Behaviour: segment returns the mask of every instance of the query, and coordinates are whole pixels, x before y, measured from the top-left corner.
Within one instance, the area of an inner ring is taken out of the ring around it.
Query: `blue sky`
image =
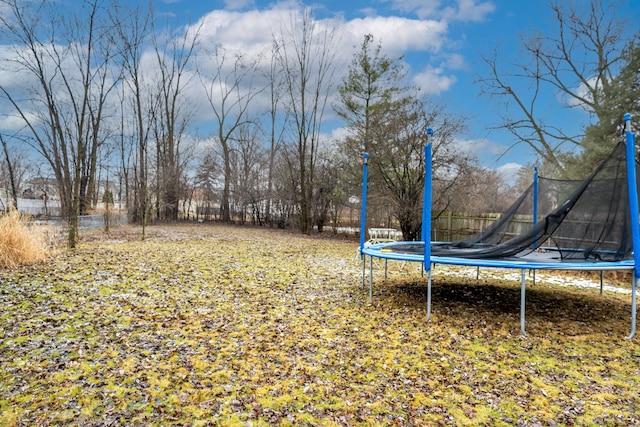
[[[340,39],[336,53],[338,64],[334,90],[350,63],[353,54],[359,47],[365,34],[370,33],[382,44],[384,53],[392,57],[403,56],[410,73],[410,83],[417,86],[436,101],[444,104],[448,113],[465,116],[469,131],[456,137],[459,148],[476,153],[483,166],[497,169],[507,177],[512,177],[519,167],[537,161],[531,150],[522,144],[506,152],[514,141],[505,131],[490,130],[500,124],[500,103],[480,95],[480,86],[475,81],[487,71],[480,58],[497,50],[500,57],[517,62],[520,36],[529,36],[534,30],[548,32],[555,30],[555,21],[545,0],[326,0],[318,2],[294,0],[152,0],[161,27],[164,23],[173,27],[201,25],[201,43],[220,43],[231,50],[237,50],[245,54],[262,53],[269,50],[271,36],[293,14],[308,6],[314,6],[316,20],[322,24],[332,23]],[[548,93],[542,104],[543,113],[552,118],[554,123],[571,132],[589,123],[589,116],[580,109],[567,110],[553,93]],[[211,117],[211,110],[202,99],[202,86],[193,88],[191,93],[194,104],[202,106],[197,126],[202,133]],[[334,141],[343,135],[342,123],[331,117],[330,106],[326,115],[325,140]],[[632,19],[640,17],[640,0],[625,0],[616,3],[618,12]],[[578,4],[587,4],[588,0],[574,0]],[[148,0],[137,0],[143,6]],[[526,93],[526,86],[518,89]],[[629,32],[638,30],[630,27]]]
[[[480,55],[490,55],[496,48],[502,58],[517,60],[519,39],[535,30],[544,32],[553,31],[555,22],[546,1],[482,0],[327,0],[318,2],[243,0],[208,1],[196,0],[156,0],[156,10],[175,23],[196,22],[206,16],[217,25],[205,25],[204,33],[211,31],[222,43],[234,43],[234,38],[243,39],[255,31],[257,38],[264,29],[265,22],[273,19],[273,10],[294,9],[314,5],[318,20],[338,16],[343,30],[341,44],[346,53],[352,53],[366,32],[372,33],[390,56],[404,55],[413,82],[437,101],[445,104],[451,114],[465,115],[469,130],[458,138],[459,145],[476,153],[483,166],[499,169],[509,177],[520,165],[537,161],[532,152],[522,144],[504,153],[513,142],[512,137],[504,132],[490,129],[500,123],[500,104],[481,95],[477,79],[485,70]],[[578,129],[589,122],[589,117],[580,110],[568,110],[551,94],[544,104],[545,111],[569,128]],[[619,2],[620,11],[640,18],[640,2],[628,1]]]

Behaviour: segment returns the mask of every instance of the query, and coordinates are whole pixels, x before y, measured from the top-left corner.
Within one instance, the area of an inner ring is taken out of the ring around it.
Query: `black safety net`
[[[575,190],[584,181],[576,180],[562,180],[539,177],[538,182],[536,222],[534,222],[533,208],[535,195],[534,190],[534,184],[530,185],[506,211],[502,213],[498,219],[485,229],[464,239],[452,242],[440,243],[441,247],[458,248],[471,248],[483,245],[495,245],[505,242],[513,237],[522,233],[521,229],[527,230],[539,221],[557,209],[560,203],[569,198]]]
[[[621,142],[597,168],[583,181],[556,180],[540,178],[538,182],[538,215],[535,225],[533,219],[533,187],[528,188],[508,210],[488,228],[463,240],[445,243],[432,243],[431,255],[482,259],[509,258],[523,256],[533,251],[552,252],[560,260],[615,261],[632,258],[632,244],[627,183],[625,143]],[[513,228],[513,222],[517,217],[520,222],[523,214],[531,215],[530,228],[514,237],[507,232]],[[423,253],[425,247],[420,243],[415,244],[389,245],[384,248],[394,251]]]

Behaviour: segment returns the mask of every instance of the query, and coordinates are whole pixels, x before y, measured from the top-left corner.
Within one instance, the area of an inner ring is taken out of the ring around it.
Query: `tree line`
[[[38,175],[50,174],[54,179],[64,214],[69,218],[68,247],[77,244],[77,217],[94,209],[100,200],[113,200],[105,181],[115,183],[132,221],[142,224],[142,233],[150,222],[178,220],[194,203],[223,222],[238,221],[270,226],[297,227],[302,234],[337,224],[349,209],[359,208],[363,152],[370,153],[370,218],[375,225],[398,223],[406,240],[420,238],[426,127],[436,129],[433,139],[434,217],[451,210],[500,211],[518,194],[493,171],[479,166],[477,158],[456,147],[456,137],[466,129],[464,119],[407,83],[407,70],[401,58],[387,57],[373,34],[364,34],[343,79],[338,80],[339,31],[316,18],[309,7],[274,29],[268,50],[257,55],[233,51],[218,40],[208,40],[197,25],[178,28],[160,27],[152,10],[113,1],[84,0],[74,10],[49,1],[0,0],[3,45],[11,53],[3,58],[0,68],[17,76],[12,82],[0,81],[0,98],[18,130],[0,131],[4,154],[2,178],[15,196],[27,168],[37,164]],[[489,72],[477,81],[486,94],[503,99],[509,114],[501,124],[514,133],[514,142],[531,144],[555,175],[569,174],[614,138],[618,110],[638,112],[638,38],[625,39],[615,12],[602,13],[602,2],[594,0],[585,16],[558,2],[552,7],[560,28],[556,36],[535,35],[522,43],[537,68],[526,65],[518,76],[573,94],[574,80],[568,80],[566,69],[573,69],[584,86],[575,102],[599,119],[582,135],[569,137],[543,124],[525,95],[510,88],[510,76],[501,71],[498,55],[485,59]],[[343,121],[346,135],[328,142],[322,128],[331,113]],[[20,142],[36,150],[40,164],[10,149]],[[197,118],[206,113],[211,130],[205,136],[193,136]],[[582,150],[563,152],[559,147],[568,141]],[[581,48],[559,50],[563,43]],[[593,62],[583,61],[586,55],[593,55]]]

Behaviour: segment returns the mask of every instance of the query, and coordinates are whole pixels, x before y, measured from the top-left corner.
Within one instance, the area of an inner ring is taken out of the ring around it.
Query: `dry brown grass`
[[[34,227],[29,228],[26,218],[17,211],[13,210],[0,216],[0,268],[12,268],[22,265],[27,265],[36,263],[45,260],[48,254],[47,234],[44,230]]]

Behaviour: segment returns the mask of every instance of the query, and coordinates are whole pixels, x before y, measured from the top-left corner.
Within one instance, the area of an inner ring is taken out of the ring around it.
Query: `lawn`
[[[527,293],[527,337],[519,336],[519,281],[482,271],[479,280],[460,269],[439,267],[434,271],[432,320],[426,323],[426,284],[416,265],[391,264],[388,281],[384,282],[379,268],[376,276],[373,303],[368,303],[368,291],[361,288],[361,265],[354,260],[357,243],[335,238],[326,239],[273,230],[198,224],[149,227],[147,240],[141,242],[139,230],[131,226],[85,236],[76,251],[59,253],[43,264],[0,271],[0,426],[212,425],[310,425],[314,426],[371,425],[640,425],[640,344],[625,338],[629,331],[630,295],[545,284],[543,277]]]

